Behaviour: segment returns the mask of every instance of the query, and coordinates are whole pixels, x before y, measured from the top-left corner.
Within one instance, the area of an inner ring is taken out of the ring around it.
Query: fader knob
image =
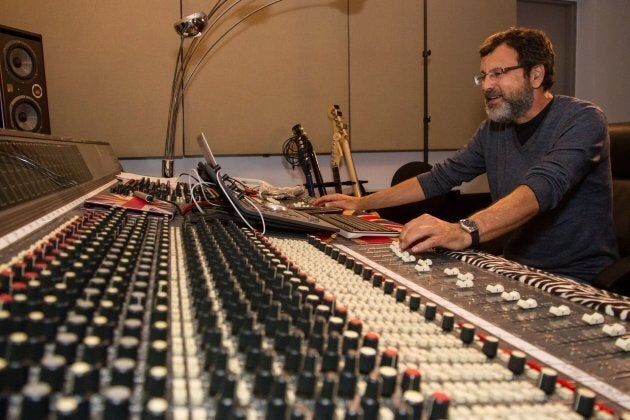
[[[421,419],[423,409],[424,399],[422,392],[412,390],[408,390],[403,393],[403,399],[407,405],[411,408],[412,412],[411,415],[411,419],[416,420]]]
[[[524,371],[526,360],[526,356],[523,352],[518,350],[514,350],[511,354],[508,363],[507,368],[511,371],[516,375],[521,375]]]
[[[319,396],[316,402],[313,417],[314,420],[330,420],[334,419],[334,414],[336,407],[334,400],[337,390],[337,374],[327,374],[323,377],[323,381]]]
[[[64,381],[66,366],[66,362],[65,358],[59,355],[48,355],[43,358],[41,362],[40,375],[40,379],[41,381],[49,384],[53,392],[58,392],[62,389]]]
[[[365,346],[360,349],[359,354],[359,372],[363,374],[368,374],[374,370],[376,363],[376,357],[377,353],[376,349],[372,347],[367,347]]]
[[[267,405],[266,419],[269,420],[282,419],[286,418],[287,408],[286,394],[287,388],[287,378],[281,375],[276,378],[273,385],[272,394]]]
[[[558,373],[554,369],[547,367],[543,367],[540,372],[537,385],[542,390],[548,395],[554,394]]]
[[[71,382],[73,385],[71,393],[82,396],[88,396],[98,391],[100,376],[98,369],[84,362],[75,362],[70,368]]]
[[[585,388],[578,388],[575,394],[575,398],[573,406],[574,409],[577,413],[586,418],[590,418],[594,411],[595,402],[596,394],[592,390]]]
[[[147,402],[143,411],[142,420],[161,420],[166,419],[168,413],[169,405],[167,400],[162,398],[150,398]]]
[[[379,401],[381,384],[378,376],[369,376],[366,381],[366,389],[360,401],[364,416],[364,420],[377,420],[379,412],[380,405]]]
[[[298,377],[297,383],[296,394],[301,397],[310,398],[314,396],[317,380],[316,369],[319,357],[318,352],[314,350],[309,350],[304,360],[303,368]]]
[[[150,343],[148,353],[148,365],[153,366],[166,365],[167,358],[168,344],[165,340],[155,340]]]
[[[104,392],[105,400],[105,405],[103,417],[105,419],[118,419],[123,420],[129,418],[129,408],[131,396],[131,391],[129,388],[122,386],[111,386]]]
[[[412,368],[407,368],[403,374],[401,385],[403,391],[411,390],[420,391],[421,373],[419,370]]]
[[[375,332],[367,332],[363,338],[363,346],[367,347],[371,347],[377,350],[379,342],[380,338],[379,334]]]
[[[398,350],[395,348],[388,348],[383,351],[381,358],[380,365],[383,366],[390,366],[394,368],[397,368],[398,360]]]
[[[450,398],[446,392],[434,392],[430,399],[428,410],[428,420],[448,419],[448,413]]]
[[[499,341],[496,337],[492,336],[488,336],[483,340],[482,350],[483,354],[485,354],[487,358],[491,359],[495,357],[497,353]]]
[[[444,312],[442,316],[442,322],[441,326],[443,331],[452,331],[454,327],[454,322],[455,318],[453,313],[451,312]]]
[[[149,369],[145,379],[144,391],[147,397],[163,397],[165,394],[166,384],[168,373],[166,366],[154,366]]]
[[[38,382],[25,385],[21,392],[23,397],[21,411],[21,418],[26,419],[42,419],[47,417],[49,410],[49,403],[52,390],[48,384],[43,382]]]
[[[78,398],[74,396],[62,396],[55,401],[53,408],[55,414],[55,418],[59,420],[72,420],[81,418],[81,411],[80,402]]]
[[[411,293],[409,299],[409,307],[411,311],[418,311],[420,307],[421,301],[421,297],[419,294],[415,293]]]
[[[134,360],[126,358],[120,358],[113,361],[112,365],[111,374],[111,385],[117,385],[126,387],[131,388],[133,387],[136,364]]]
[[[394,393],[396,389],[397,379],[397,370],[390,366],[381,366],[379,369],[379,373],[381,377],[382,387],[381,392],[382,396],[387,398],[391,397]]]
[[[470,344],[474,341],[475,335],[475,328],[472,324],[468,323],[464,323],[461,327],[460,336],[461,341],[465,344]]]
[[[357,358],[355,350],[350,350],[345,354],[344,361],[344,366],[339,375],[339,382],[338,395],[343,398],[352,399],[355,394],[357,383]]]

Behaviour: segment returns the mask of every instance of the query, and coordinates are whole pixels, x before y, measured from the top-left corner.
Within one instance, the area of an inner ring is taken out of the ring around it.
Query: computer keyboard
[[[324,221],[340,229],[339,234],[347,238],[355,238],[365,236],[380,236],[393,237],[398,236],[399,232],[398,230],[383,224],[365,219],[356,215],[329,213],[324,213],[320,214],[316,213],[314,215]]]

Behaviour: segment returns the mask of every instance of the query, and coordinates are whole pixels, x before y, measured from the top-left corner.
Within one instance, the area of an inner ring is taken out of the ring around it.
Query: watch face
[[[478,226],[477,225],[473,220],[469,219],[463,219],[461,220],[460,221],[460,226],[465,230],[469,232],[477,231],[478,230]]]

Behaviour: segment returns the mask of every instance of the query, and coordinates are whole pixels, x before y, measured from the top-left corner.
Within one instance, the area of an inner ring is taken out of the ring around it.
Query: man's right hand
[[[359,197],[350,196],[336,193],[337,194],[333,194],[327,195],[317,198],[313,202],[313,206],[336,207],[348,210],[365,210],[360,206],[361,198]]]

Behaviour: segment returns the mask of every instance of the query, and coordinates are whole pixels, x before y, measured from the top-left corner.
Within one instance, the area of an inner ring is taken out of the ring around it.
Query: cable
[[[248,228],[254,232],[258,231],[247,221],[233,201],[231,195],[226,191],[225,187],[221,181],[217,182],[219,187],[223,192],[225,197],[228,201],[241,220],[246,224]],[[266,230],[265,227],[264,217],[258,208],[254,204],[254,207],[261,217],[263,228],[262,234],[264,235]],[[215,171],[217,180],[221,180],[222,178],[220,169]]]

